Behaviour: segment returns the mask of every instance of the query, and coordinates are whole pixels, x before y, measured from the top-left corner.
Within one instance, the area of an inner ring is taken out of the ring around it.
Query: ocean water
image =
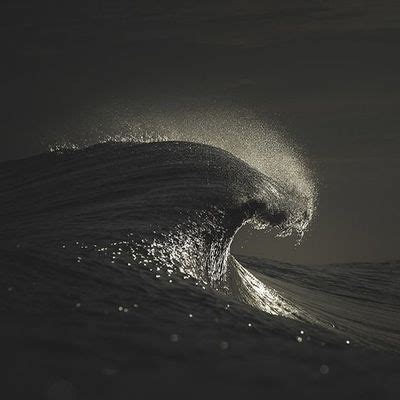
[[[172,396],[179,398],[270,396],[281,398],[397,398],[400,392],[400,263],[395,261],[378,264],[348,264],[317,266],[294,265],[230,253],[230,245],[237,231],[245,224],[280,235],[297,235],[299,242],[314,214],[316,193],[300,162],[285,176],[281,169],[261,170],[239,154],[201,143],[178,141],[163,141],[150,143],[110,142],[71,150],[63,149],[20,160],[0,163],[0,249],[1,253],[0,286],[2,377],[4,398],[73,399],[142,399]]]

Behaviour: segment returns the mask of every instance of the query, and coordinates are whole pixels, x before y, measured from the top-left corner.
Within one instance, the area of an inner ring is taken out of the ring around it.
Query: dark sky
[[[394,0],[182,1],[74,0],[65,5],[52,1],[15,0],[1,6],[0,21],[2,51],[1,78],[1,125],[0,160],[19,158],[43,151],[46,143],[67,136],[91,135],[100,126],[107,127],[112,114],[122,110],[142,115],[157,110],[176,113],[213,106],[249,110],[261,121],[279,123],[305,150],[318,176],[320,191],[318,213],[302,245],[294,249],[287,239],[267,240],[264,233],[242,234],[245,245],[240,251],[265,257],[308,263],[353,261],[379,261],[400,258],[400,187],[400,132],[400,2]]]

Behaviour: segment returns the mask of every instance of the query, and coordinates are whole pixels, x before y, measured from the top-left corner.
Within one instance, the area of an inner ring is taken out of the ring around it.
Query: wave
[[[82,240],[103,240],[106,231],[109,240],[129,235],[131,242],[154,241],[163,242],[178,263],[185,269],[192,269],[193,274],[210,282],[219,281],[224,277],[229,246],[236,231],[247,222],[259,227],[275,227],[283,234],[289,234],[294,231],[302,235],[312,216],[312,206],[309,199],[286,189],[283,184],[268,177],[227,152],[210,146],[183,142],[161,142],[144,144],[112,143],[98,145],[81,150],[40,156],[3,165],[2,184],[2,219],[6,238],[15,235],[20,236],[19,240],[29,240],[46,235],[58,240],[78,237]],[[172,250],[174,246],[183,249],[192,247],[204,262],[185,261],[184,252]]]
[[[1,176],[0,213],[2,228],[0,235],[2,251],[10,256],[10,249],[17,249],[13,258],[35,260],[37,269],[46,260],[57,260],[62,267],[56,270],[46,269],[46,274],[61,274],[67,282],[71,275],[81,276],[84,265],[94,279],[102,279],[109,275],[103,271],[115,271],[122,267],[149,271],[159,280],[172,282],[179,278],[186,280],[194,279],[196,285],[213,291],[271,314],[309,322],[330,329],[338,328],[332,313],[309,304],[280,280],[280,285],[264,271],[252,269],[230,254],[230,246],[237,231],[245,224],[251,224],[258,229],[269,229],[279,235],[297,234],[300,240],[306,230],[314,212],[314,199],[308,191],[297,190],[292,184],[267,175],[225,150],[200,143],[173,141],[148,143],[103,143],[81,149],[52,152],[26,159],[1,163]],[[9,274],[15,274],[19,267],[15,267]]]

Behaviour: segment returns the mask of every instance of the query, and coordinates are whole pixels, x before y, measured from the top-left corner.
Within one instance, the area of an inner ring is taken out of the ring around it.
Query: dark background
[[[400,3],[394,0],[286,1],[111,1],[101,0],[68,2],[15,0],[1,5],[0,22],[2,54],[1,69],[0,160],[19,158],[44,151],[48,143],[67,137],[95,135],[97,130],[107,129],[118,116],[119,109],[125,118],[147,115],[151,125],[151,114],[157,111],[176,113],[215,107],[249,110],[261,121],[280,125],[302,146],[315,170],[319,183],[319,199],[318,212],[301,246],[294,248],[290,239],[270,239],[262,232],[242,231],[234,244],[233,250],[269,258],[308,263],[360,261],[381,261],[400,258],[399,238],[400,118],[400,51]]]

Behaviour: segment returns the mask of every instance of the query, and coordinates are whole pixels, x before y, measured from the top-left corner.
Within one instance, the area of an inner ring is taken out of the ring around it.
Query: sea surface
[[[266,230],[266,234],[296,235],[299,245],[315,212],[315,193],[311,186],[293,176],[260,169],[228,151],[202,143],[179,141],[163,141],[147,143],[110,142],[74,149],[61,149],[24,159],[0,163],[0,239],[1,391],[6,399],[115,399],[184,398],[286,398],[397,399],[400,393],[400,262],[360,263],[314,266],[296,265],[230,253],[230,246],[237,231],[245,224]]]

